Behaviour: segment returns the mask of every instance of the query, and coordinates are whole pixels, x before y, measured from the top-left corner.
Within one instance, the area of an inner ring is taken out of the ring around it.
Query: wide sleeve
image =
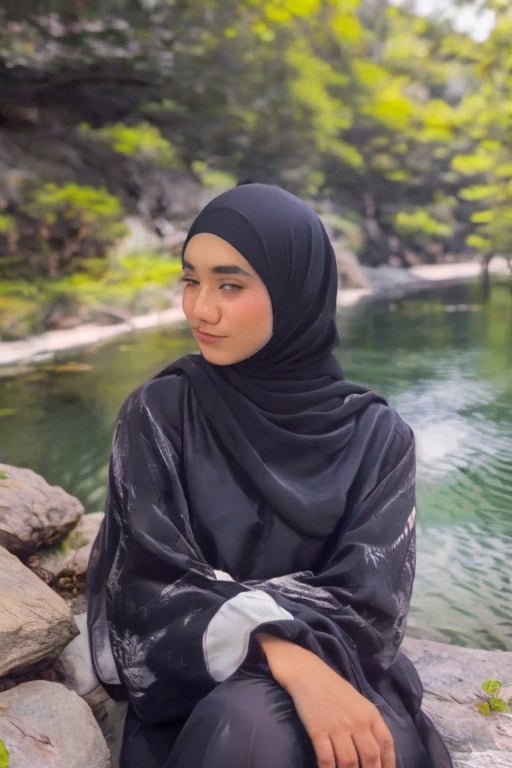
[[[169,431],[169,419],[148,405],[147,398],[140,393],[129,401],[121,413],[112,450],[107,514],[92,555],[89,576],[89,623],[92,648],[98,674],[108,684],[118,677],[140,719],[155,723],[187,715],[200,698],[246,663],[255,632],[266,631],[311,649],[364,692],[368,692],[367,675],[390,665],[402,639],[414,572],[414,449],[411,431],[392,410],[384,407],[370,425],[360,424],[363,452],[338,526],[326,542],[323,555],[313,570],[261,581],[234,582],[229,575],[215,571],[206,561],[195,540],[181,477],[179,436]]]
[[[168,416],[175,382],[170,382],[164,397],[155,397],[155,390],[162,387],[161,381],[137,392],[123,405],[117,425],[110,460],[106,514],[91,555],[88,572],[88,623],[93,662],[98,676],[115,697],[127,695],[139,717],[147,722],[162,722],[185,716],[202,697],[243,662],[250,642],[251,631],[264,621],[292,620],[292,616],[267,593],[236,582],[227,574],[214,570],[206,561],[194,537],[186,496],[183,489],[180,459],[179,431],[175,427],[176,419]],[[237,641],[230,645],[223,636],[226,614],[231,616],[229,635]],[[236,599],[244,592],[249,596],[238,605]]]
[[[367,681],[378,677],[390,667],[397,654],[405,631],[415,571],[416,548],[415,535],[415,455],[413,434],[410,429],[391,408],[377,406],[377,415],[368,431],[363,428],[365,449],[347,500],[345,513],[328,541],[321,561],[315,570],[271,579],[252,586],[264,590],[294,616],[294,622],[275,622],[266,626],[265,631],[297,643],[315,652],[365,693],[369,693]]]

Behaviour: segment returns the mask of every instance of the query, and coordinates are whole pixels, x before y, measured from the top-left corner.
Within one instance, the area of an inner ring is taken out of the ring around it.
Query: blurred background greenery
[[[178,248],[182,229],[208,196],[243,177],[278,183],[312,200],[330,218],[334,232],[363,264],[400,266],[472,257],[488,260],[496,253],[508,254],[512,240],[512,52],[512,10],[504,0],[390,2],[386,0],[253,0],[4,0],[0,17],[0,338],[6,341],[63,324],[63,317],[81,321],[105,310],[136,313],[147,310],[147,303],[138,299],[141,280],[161,288],[174,274],[158,259],[147,259],[148,252],[169,255]],[[150,297],[164,306],[173,301],[163,289]],[[470,18],[473,23],[461,31],[457,20]],[[122,256],[132,255],[133,274]]]

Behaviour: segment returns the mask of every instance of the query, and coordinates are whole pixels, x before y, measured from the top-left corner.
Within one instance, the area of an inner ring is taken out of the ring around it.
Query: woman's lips
[[[219,342],[226,338],[225,336],[211,334],[201,331],[197,329],[193,329],[193,333],[196,339],[200,342],[206,344],[214,344]]]

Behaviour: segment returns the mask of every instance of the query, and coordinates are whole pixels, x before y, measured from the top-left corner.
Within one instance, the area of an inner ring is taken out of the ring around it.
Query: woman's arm
[[[399,647],[404,632],[415,567],[414,446],[410,431],[392,411],[392,430],[378,429],[373,442],[373,455],[366,456],[377,480],[370,486],[365,482],[364,461],[346,515],[329,543],[325,560],[315,573],[300,573],[268,581],[257,586],[269,591],[279,603],[294,615],[294,624],[261,627],[256,636],[262,648],[272,675],[289,693],[314,747],[319,768],[348,768],[357,765],[367,768],[395,768],[395,758],[392,738],[380,711],[384,704],[368,681],[378,679],[391,664]]]
[[[415,569],[415,466],[414,443],[411,431],[392,409],[381,409],[381,418],[373,420],[374,432],[368,436],[369,449],[362,461],[337,528],[326,543],[323,557],[314,570],[252,583],[254,587],[268,592],[279,604],[293,615],[295,621],[291,624],[261,627],[261,631],[301,645],[322,658],[365,694],[365,678],[381,675],[392,663],[399,648],[405,629]]]
[[[391,768],[395,768],[395,759],[393,739],[378,709],[349,683],[316,655],[298,645],[264,633],[258,633],[256,637],[266,657],[272,676],[288,692],[294,703],[297,712],[310,738],[316,755],[318,768]]]

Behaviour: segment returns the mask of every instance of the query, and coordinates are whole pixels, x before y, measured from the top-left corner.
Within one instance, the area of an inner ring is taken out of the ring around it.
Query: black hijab
[[[343,475],[354,477],[352,471],[343,472],[343,465],[352,461],[348,449],[354,426],[354,415],[373,402],[385,402],[374,393],[359,385],[345,381],[332,350],[339,344],[336,323],[337,272],[333,249],[324,227],[316,213],[303,201],[279,187],[250,182],[236,187],[209,202],[191,225],[183,249],[195,234],[208,233],[219,236],[236,248],[255,270],[267,287],[273,308],[273,335],[267,344],[252,357],[234,365],[220,366],[209,363],[200,355],[187,355],[158,375],[179,372],[187,377],[219,443],[279,516],[294,528],[310,535],[323,537],[332,530],[340,515],[340,501],[346,497]],[[360,461],[357,450],[352,457],[354,462]]]

